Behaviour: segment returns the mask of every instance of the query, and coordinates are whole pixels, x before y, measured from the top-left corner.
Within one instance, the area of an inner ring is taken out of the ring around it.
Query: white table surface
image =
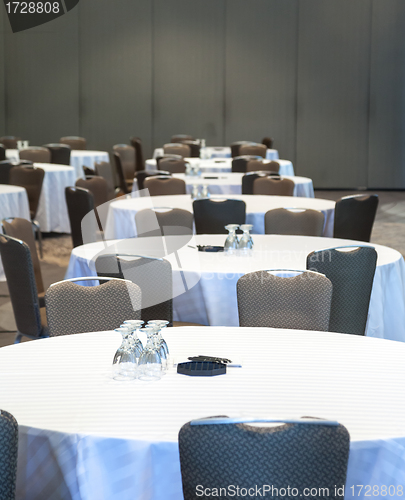
[[[157,382],[116,382],[109,377],[112,358],[120,343],[119,335],[113,332],[91,333],[46,339],[0,348],[0,392],[1,408],[13,414],[19,423],[19,455],[16,498],[20,500],[46,499],[59,500],[182,500],[178,447],[178,432],[183,424],[193,419],[214,415],[276,417],[316,416],[338,421],[347,427],[351,440],[345,498],[366,498],[364,494],[352,496],[350,486],[355,485],[405,485],[405,406],[403,400],[405,381],[405,345],[384,340],[331,333],[288,330],[184,327],[167,330],[164,335],[172,355],[180,360],[191,355],[205,354],[242,360],[243,368],[229,368],[226,375],[210,378],[188,377],[171,371]]]
[[[31,221],[30,217],[29,204],[26,190],[21,187],[10,185],[4,185],[0,184],[0,221],[6,218],[13,217],[23,218]],[[0,281],[4,281],[6,280],[0,259]]]
[[[75,186],[76,178],[76,173],[74,167],[70,166],[38,163],[34,163],[35,166],[43,169],[45,173],[36,219],[39,222],[42,232],[48,232],[69,233],[71,232],[65,196],[65,188],[71,186]]]
[[[185,160],[193,166],[198,165],[203,175],[204,174],[209,174],[230,173],[232,170],[232,160],[227,158],[203,160],[198,158],[186,158]],[[292,162],[288,160],[276,159],[280,166],[279,174],[285,176],[294,176],[294,170]],[[156,159],[148,159],[145,163],[145,170],[157,170]]]
[[[136,191],[131,198],[112,202],[109,206],[105,232],[107,239],[135,237],[137,234],[135,220],[135,213],[140,210],[148,208],[180,208],[192,212],[192,200],[190,195],[151,196],[137,197]],[[300,208],[320,210],[325,216],[324,236],[333,236],[333,230],[335,201],[313,198],[272,196],[260,195],[232,195],[232,199],[240,199],[246,202],[246,223],[254,226],[252,232],[256,234],[264,234],[264,214],[269,210],[282,207],[289,208]],[[213,195],[210,199],[223,199],[222,196]]]
[[[231,149],[228,145],[224,147],[222,146],[220,147],[206,147],[205,153],[207,158],[231,158]],[[267,149],[266,154],[266,159],[271,160],[278,160],[279,156],[278,150],[272,149]],[[164,154],[163,148],[156,148],[153,154],[153,159]]]
[[[115,242],[87,244],[73,249],[65,278],[96,275],[94,261],[99,252],[148,255],[165,258],[170,261],[173,269],[173,308],[175,321],[193,322],[214,326],[238,326],[236,283],[242,275],[259,270],[282,269],[305,270],[307,255],[313,251],[347,245],[352,246],[356,244],[353,240],[313,237],[270,235],[254,235],[254,251],[248,256],[230,256],[221,252],[217,253],[199,252],[191,247],[198,245],[224,245],[225,235],[197,235],[190,241],[173,237],[167,239],[171,248],[179,248],[177,252],[166,255],[158,238],[138,238],[119,241],[113,246]],[[356,242],[360,245],[370,245],[376,249],[378,256],[377,264],[370,301],[369,314],[366,332],[367,336],[405,342],[405,264],[402,255],[395,250],[385,246]]]

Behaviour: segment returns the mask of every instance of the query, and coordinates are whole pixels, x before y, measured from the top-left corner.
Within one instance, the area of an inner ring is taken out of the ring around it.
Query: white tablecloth
[[[231,147],[206,147],[206,154],[208,158],[231,158]],[[266,155],[266,159],[271,160],[278,160],[279,156],[278,150],[272,149],[267,149]],[[163,148],[156,148],[153,154],[153,159],[164,154]]]
[[[31,220],[30,215],[28,199],[26,190],[21,187],[10,185],[0,185],[0,221],[9,217],[17,217]],[[0,259],[0,281],[5,281],[5,277],[2,265]]]
[[[135,500],[182,500],[182,493],[178,445],[178,432],[183,424],[194,419],[213,415],[275,417],[316,416],[336,420],[346,426],[350,434],[350,451],[345,499],[367,499],[364,488],[359,497],[357,485],[405,485],[405,406],[403,402],[403,389],[405,385],[405,345],[382,340],[347,335],[287,330],[203,328],[189,327],[164,332],[171,353],[179,359],[198,354],[221,356],[242,361],[243,368],[228,368],[227,374],[212,378],[189,377],[170,372],[157,382],[116,382],[108,377],[113,356],[120,343],[119,335],[112,332],[92,333],[52,338],[0,348],[0,394],[1,408],[13,414],[19,423],[19,455],[16,498],[20,500]],[[355,495],[351,495],[351,486],[355,486]],[[387,498],[403,498],[396,495]]]
[[[65,188],[71,186],[75,186],[76,178],[76,173],[74,168],[70,166],[35,163],[36,167],[41,168],[45,171],[45,175],[36,218],[40,225],[42,232],[47,232],[70,233],[70,225],[65,197]]]
[[[173,270],[174,320],[193,322],[215,326],[238,326],[236,287],[237,280],[244,274],[258,270],[279,269],[305,270],[307,256],[311,251],[347,245],[351,246],[357,243],[349,240],[295,236],[254,235],[254,249],[250,256],[230,256],[221,252],[215,253],[199,252],[183,243],[184,248],[166,257],[171,263]],[[400,253],[393,249],[378,245],[372,245],[378,253],[377,265],[370,302],[366,336],[405,341],[405,263]],[[98,253],[104,249],[103,243],[87,244],[73,249],[67,272],[66,278],[96,275],[94,261]],[[161,256],[153,253],[157,247],[156,238],[140,238],[121,241],[118,245],[119,253]],[[223,245],[226,238],[222,235],[199,235],[188,245]],[[104,253],[116,253],[107,248]],[[358,242],[359,245],[368,245],[363,242]],[[183,284],[187,284],[187,292]],[[149,248],[145,241],[149,241]]]
[[[230,173],[232,170],[232,160],[224,158],[225,159],[220,159],[202,160],[198,158],[188,158],[185,160],[194,166],[198,165],[200,169],[202,174],[209,174]],[[292,162],[288,160],[282,160],[276,159],[280,166],[279,174],[285,176],[294,176],[294,170]],[[156,159],[150,159],[146,160],[145,167],[146,170],[157,170]]]
[[[171,196],[135,197],[128,199],[112,202],[109,207],[105,233],[108,239],[136,237],[135,213],[141,209],[166,207],[184,209],[192,212],[192,198],[188,195],[175,195]],[[289,208],[308,208],[322,211],[325,216],[324,236],[333,236],[334,210],[335,202],[327,200],[312,198],[253,195],[232,195],[232,199],[240,199],[246,202],[246,224],[253,224],[253,234],[264,234],[264,214],[269,210],[282,207]],[[222,199],[221,196],[215,196],[211,199]],[[132,193],[133,197],[138,193]]]

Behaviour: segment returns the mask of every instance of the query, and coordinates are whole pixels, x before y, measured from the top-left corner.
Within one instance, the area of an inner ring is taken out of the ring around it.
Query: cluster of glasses
[[[228,253],[233,253],[239,250],[245,253],[253,248],[253,241],[250,232],[254,225],[248,224],[244,224],[240,225],[236,224],[230,224],[224,227],[229,233],[226,239],[224,246],[224,251]],[[239,227],[243,232],[243,234],[239,240],[236,231]]]
[[[17,141],[17,146],[18,150],[21,150],[29,147],[29,141],[24,141],[21,140]]]
[[[122,342],[115,354],[113,360],[113,377],[115,380],[124,381],[132,380],[137,378],[141,380],[148,381],[158,380],[164,375],[168,368],[169,351],[166,343],[161,334],[162,329],[166,328],[169,322],[165,320],[151,320],[143,327],[145,321],[139,320],[127,320],[120,327],[114,330],[122,335]],[[147,340],[145,347],[138,336],[139,332],[146,334]]]
[[[196,199],[209,198],[210,196],[208,189],[208,185],[201,185],[193,184],[192,189],[191,198]]]
[[[186,163],[185,175],[188,176],[194,177],[198,177],[201,173],[201,171],[198,163],[194,164]]]

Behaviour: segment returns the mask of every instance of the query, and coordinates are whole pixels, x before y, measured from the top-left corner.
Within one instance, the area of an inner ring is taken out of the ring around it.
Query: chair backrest
[[[201,146],[199,141],[191,140],[181,140],[180,143],[187,145],[190,147],[190,157],[200,158],[200,152]]]
[[[144,189],[144,182],[146,178],[156,176],[170,176],[171,174],[170,172],[159,170],[146,170],[142,171],[136,172],[135,177],[137,180],[138,185],[138,189],[140,190]]]
[[[107,276],[112,276],[129,280],[138,285],[141,291],[141,308],[140,318],[146,322],[155,319],[161,319],[169,321],[171,325],[173,318],[173,309],[172,298],[173,294],[172,281],[172,268],[170,263],[163,259],[155,259],[143,257],[136,258],[136,256],[131,260],[123,259],[116,255],[110,254],[108,255],[101,255],[96,258],[95,265],[98,276],[102,277]]]
[[[17,149],[18,145],[16,143],[22,139],[20,137],[12,136],[3,136],[1,137],[0,138],[0,143],[3,144],[6,149]]]
[[[307,268],[324,274],[332,282],[333,290],[329,331],[361,335],[365,335],[370,300],[377,259],[377,251],[372,247],[346,247],[346,252],[344,247],[316,251],[309,254],[307,258]]]
[[[47,144],[43,147],[49,149],[51,157],[50,159],[50,163],[55,164],[70,165],[71,149],[69,145],[60,143],[54,143],[50,144]]]
[[[3,144],[0,143],[0,162],[6,160],[6,149]]]
[[[193,421],[182,426],[179,433],[179,450],[184,500],[194,500],[206,487],[208,492],[220,491],[236,493],[236,484],[242,493],[252,491],[247,498],[259,497],[274,498],[280,497],[289,498],[297,497],[307,488],[313,488],[317,491],[329,491],[326,497],[342,500],[346,478],[350,444],[350,435],[343,425],[329,425],[319,419],[319,424],[293,423],[268,427],[251,425],[243,423],[229,423],[209,425],[194,425]],[[287,492],[287,488],[291,489],[292,495]],[[264,492],[265,484],[269,489]],[[231,498],[228,493],[224,498]],[[259,489],[260,493],[253,494]]]
[[[214,201],[210,199],[199,199],[193,201],[193,208],[196,232],[198,234],[227,234],[225,226],[229,224],[245,224],[246,218],[246,203],[242,200],[238,200],[230,199]]]
[[[121,190],[123,194],[129,194],[129,190],[128,185],[126,181],[122,165],[122,163],[120,155],[116,152],[113,153],[113,157],[116,173],[116,175],[118,179],[120,190]]]
[[[83,219],[90,211],[94,210],[94,201],[93,194],[87,189],[76,187],[67,187],[65,190],[65,195],[67,206],[71,229],[71,232],[73,247],[83,245],[83,240],[81,224]]]
[[[269,210],[265,215],[265,234],[297,235],[310,236],[323,236],[324,218],[324,214],[320,211],[309,209],[294,209],[280,208],[278,209]]]
[[[20,218],[14,218],[12,219],[3,219],[2,223],[3,227],[3,232],[7,235],[22,241],[27,244],[30,250],[31,256],[35,277],[36,284],[38,293],[44,293],[44,288],[40,263],[38,256],[32,224],[30,221]]]
[[[264,137],[261,143],[265,145],[267,149],[273,149],[274,139],[270,137]]]
[[[254,180],[253,185],[253,195],[269,195],[288,196],[292,196],[294,191],[295,185],[294,181],[290,179],[281,178],[277,178],[271,176],[261,177]]]
[[[239,317],[239,323],[241,327],[265,327],[309,330],[328,331],[332,296],[332,285],[329,279],[322,275],[314,272],[304,271],[297,274],[293,271],[270,271],[262,270],[244,275],[237,281],[237,294]],[[292,277],[284,277],[289,275],[296,274]],[[281,272],[285,276],[278,276]]]
[[[51,163],[51,153],[49,149],[45,147],[28,147],[28,148],[20,150],[19,155],[20,159],[23,159],[31,161],[34,163]]]
[[[126,320],[133,320],[140,319],[141,292],[139,287],[127,280],[113,279],[97,286],[82,286],[68,280],[56,283],[50,286],[45,295],[45,301],[49,332],[50,336],[57,336],[88,332],[112,330],[119,327]]]
[[[370,195],[359,195],[349,196],[342,198],[336,202],[334,224],[334,237],[369,242],[378,205],[378,195],[374,194]]]
[[[104,178],[100,176],[92,176],[85,179],[80,178],[76,181],[75,186],[86,189],[90,191],[93,195],[94,206],[97,207],[109,201],[109,197],[108,184]]]
[[[59,142],[63,144],[69,145],[72,150],[86,150],[87,148],[87,142],[85,138],[76,136],[66,136],[61,138]]]
[[[113,147],[113,151],[119,155],[121,162],[123,173],[125,179],[133,181],[136,169],[136,158],[135,149],[133,146],[124,144],[118,144]]]
[[[161,170],[167,171],[173,174],[174,173],[185,173],[186,167],[186,163],[184,159],[166,158],[160,158],[157,162],[158,169]]]
[[[232,172],[245,173],[246,173],[249,161],[259,159],[259,157],[246,155],[247,156],[239,156],[233,157],[232,162]]]
[[[164,176],[160,175],[161,176],[150,176],[144,180],[144,188],[149,190],[150,196],[171,195],[179,195],[186,194],[186,184],[184,180],[176,178]]]
[[[27,244],[20,240],[6,235],[0,235],[0,253],[6,278],[16,323],[19,334],[26,335],[34,338],[39,337],[43,334],[43,329],[41,323],[40,311],[38,295],[35,276],[30,249]]]
[[[173,135],[171,138],[171,143],[180,143],[186,140],[195,141],[195,139],[193,136],[184,134],[180,134],[176,135]]]
[[[252,144],[248,141],[237,141],[230,144],[232,158],[236,157],[241,156],[240,150],[240,146],[246,144]]]
[[[168,143],[170,144],[165,144],[163,148],[164,154],[174,154],[179,155],[183,157],[190,157],[191,153],[191,149],[188,145],[180,143]]]
[[[108,191],[108,199],[110,200],[114,198],[115,194],[115,184],[113,172],[111,166],[110,162],[99,162],[95,164],[95,169],[96,175],[104,178],[107,183]]]
[[[239,149],[240,155],[251,155],[260,156],[264,158],[266,157],[267,147],[263,144],[253,143],[249,143],[251,144],[242,144]]]
[[[0,162],[0,184],[9,184],[9,179],[10,171],[13,167],[18,166],[20,166],[24,163],[17,161],[4,160]]]
[[[6,500],[15,500],[16,481],[17,469],[18,447],[18,424],[13,415],[4,410],[0,410],[0,498]]]
[[[133,137],[131,138],[130,139],[131,145],[135,148],[136,166],[136,171],[144,170],[145,166],[144,156],[143,149],[141,139],[137,137]]]
[[[20,186],[25,188],[28,196],[31,218],[35,218],[39,203],[45,172],[43,169],[30,166],[15,166],[10,170],[9,179],[10,184]]]
[[[259,160],[252,160],[248,162],[246,169],[247,172],[256,171],[267,171],[275,173],[279,173],[280,168],[280,164],[278,162],[274,161],[263,161],[263,159]]]
[[[277,178],[281,178],[278,173],[267,171],[257,171],[253,172],[249,172],[245,174],[242,178],[242,194],[254,195],[253,194],[253,184],[256,179],[260,177],[261,177],[271,176]]]
[[[138,237],[177,235],[193,235],[193,214],[186,210],[174,208],[163,211],[147,209],[136,212],[135,219]],[[160,227],[156,228],[156,223]]]

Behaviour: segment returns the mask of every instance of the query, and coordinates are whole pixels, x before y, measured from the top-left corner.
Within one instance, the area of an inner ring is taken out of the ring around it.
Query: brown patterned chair
[[[59,142],[62,144],[66,144],[66,145],[70,146],[71,150],[86,150],[87,148],[87,142],[85,138],[77,136],[66,136],[61,138]]]
[[[186,194],[186,184],[184,180],[171,177],[163,176],[149,176],[144,181],[144,189],[149,189],[149,196],[175,195],[179,195]]]
[[[245,155],[249,155],[260,156],[264,158],[266,158],[267,147],[263,144],[254,143],[250,143],[248,144],[242,144],[239,149],[239,152],[241,156]]]
[[[158,209],[147,209],[136,212],[135,219],[138,237],[174,235],[193,235],[193,215],[192,213],[182,209],[173,208],[162,211]]]
[[[170,144],[165,144],[163,147],[164,154],[174,154],[189,158],[191,154],[191,149],[188,145],[180,143],[168,143]]]
[[[186,169],[186,162],[183,158],[181,159],[169,158],[165,157],[167,158],[160,158],[157,162],[158,169],[170,172],[171,174],[176,173],[185,173]]]
[[[16,489],[17,463],[18,453],[18,424],[13,415],[4,410],[0,410],[0,494],[0,498],[7,500],[11,500],[15,499]]]
[[[267,171],[277,173],[279,173],[280,168],[280,164],[278,162],[274,161],[263,161],[263,159],[259,160],[252,160],[248,162],[246,169],[247,172],[258,171]]]
[[[18,145],[17,144],[21,139],[20,137],[12,136],[3,136],[1,137],[0,138],[0,142],[5,148],[6,149],[17,149]]]
[[[106,180],[100,176],[89,176],[84,179],[78,179],[75,184],[75,186],[89,190],[93,195],[94,206],[98,207],[109,201],[109,197],[108,184]]]
[[[295,183],[291,179],[279,178],[271,176],[266,176],[257,178],[253,183],[253,195],[266,195],[289,196],[293,196],[294,191],[295,187]]]
[[[324,221],[324,214],[320,211],[309,209],[292,209],[280,208],[268,211],[265,215],[265,234],[297,235],[310,236],[317,236],[319,237],[323,235]]]
[[[28,148],[20,150],[19,154],[20,160],[28,160],[34,163],[51,163],[51,154],[50,150],[46,147],[28,147]]]

